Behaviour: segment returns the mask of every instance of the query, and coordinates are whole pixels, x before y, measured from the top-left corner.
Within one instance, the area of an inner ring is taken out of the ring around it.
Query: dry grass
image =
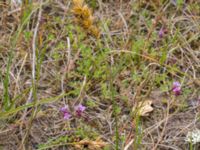
[[[194,129],[200,129],[199,115],[200,111],[200,9],[200,2],[192,0],[185,1],[181,0],[177,1],[171,0],[163,1],[157,0],[145,1],[127,0],[113,1],[93,0],[82,3],[78,6],[74,6],[77,1],[49,0],[33,0],[32,3],[15,4],[8,1],[0,1],[0,8],[0,99],[0,149],[81,149],[103,149],[108,150],[113,149],[172,150],[192,149],[190,145],[185,139],[188,132]],[[74,106],[81,103],[87,107],[82,118],[72,117],[68,120],[63,120],[62,115],[58,110],[66,104],[69,105],[69,110],[74,111]],[[137,104],[148,100],[152,102],[153,112],[146,116],[138,116],[133,109]],[[173,81],[180,81],[182,90],[181,95],[175,96],[171,90]],[[159,38],[159,32],[162,27],[164,34]],[[199,150],[199,143],[191,146]],[[87,13],[81,16],[82,11]]]

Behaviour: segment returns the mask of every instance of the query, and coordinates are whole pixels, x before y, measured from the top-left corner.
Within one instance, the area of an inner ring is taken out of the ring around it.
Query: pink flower
[[[81,104],[80,104],[76,106],[75,107],[75,111],[77,116],[80,117],[81,117],[83,112],[85,111],[86,107]]]
[[[64,113],[63,117],[65,120],[69,120],[71,116],[72,115],[68,112],[66,113]]]
[[[71,115],[69,109],[67,105],[66,105],[59,110],[62,112],[64,120],[65,119],[66,120],[70,119]]]
[[[176,81],[177,82],[173,82],[173,87],[171,88],[176,88],[181,86],[181,84],[180,83]]]
[[[178,82],[174,82],[172,88],[172,90],[175,94],[177,96],[181,94],[181,84]]]
[[[181,94],[181,89],[182,88],[178,87],[174,89],[173,90],[173,91],[175,94],[177,96]]]

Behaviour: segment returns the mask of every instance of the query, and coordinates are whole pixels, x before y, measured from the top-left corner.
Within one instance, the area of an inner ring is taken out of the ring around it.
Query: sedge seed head
[[[85,4],[84,5],[84,0],[73,0],[73,5],[74,5],[72,9],[72,13],[74,14],[75,18],[76,19],[74,19],[76,23],[80,25],[82,28],[86,30],[86,32],[98,38],[100,34],[100,33],[99,29],[95,26],[94,25],[94,18],[93,18],[91,9]]]

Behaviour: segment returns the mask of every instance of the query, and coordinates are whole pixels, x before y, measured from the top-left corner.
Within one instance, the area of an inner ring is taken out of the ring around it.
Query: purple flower
[[[67,105],[66,105],[59,110],[62,112],[64,120],[65,119],[66,120],[70,119],[71,115],[69,109]]]
[[[158,36],[159,34],[159,38],[163,38],[164,34],[164,29],[162,27],[159,31]]]
[[[182,86],[181,85],[180,83],[176,81],[177,82],[173,82],[173,86],[172,89],[174,89]]]
[[[175,94],[177,96],[181,94],[181,84],[178,82],[174,82],[172,88],[172,90]]]
[[[182,88],[178,87],[174,89],[173,90],[173,91],[175,94],[177,96],[181,94],[181,89]]]
[[[72,115],[68,112],[66,113],[64,113],[63,117],[65,120],[69,120],[71,116]]]
[[[60,108],[60,110],[62,113],[66,113],[68,110],[68,106],[66,104],[65,106]]]
[[[75,107],[75,111],[77,116],[80,117],[81,117],[83,112],[85,111],[86,107],[81,104],[80,104],[76,106]]]

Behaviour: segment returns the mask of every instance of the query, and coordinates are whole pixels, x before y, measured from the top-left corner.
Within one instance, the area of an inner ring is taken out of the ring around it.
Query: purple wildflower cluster
[[[86,107],[81,104],[80,104],[76,106],[75,107],[75,111],[77,116],[80,117],[81,117],[83,112],[85,111]]]
[[[66,120],[70,119],[71,115],[69,109],[67,105],[65,105],[65,106],[60,109],[60,110],[63,114],[63,118]]]
[[[59,110],[62,112],[63,116],[64,119],[67,120],[71,118],[72,116],[70,112],[69,107],[66,105]],[[80,104],[76,106],[75,107],[75,113],[77,117],[81,117],[86,108],[86,107],[81,104]]]
[[[172,90],[176,96],[180,95],[181,93],[181,84],[178,82],[174,82],[172,88]]]

